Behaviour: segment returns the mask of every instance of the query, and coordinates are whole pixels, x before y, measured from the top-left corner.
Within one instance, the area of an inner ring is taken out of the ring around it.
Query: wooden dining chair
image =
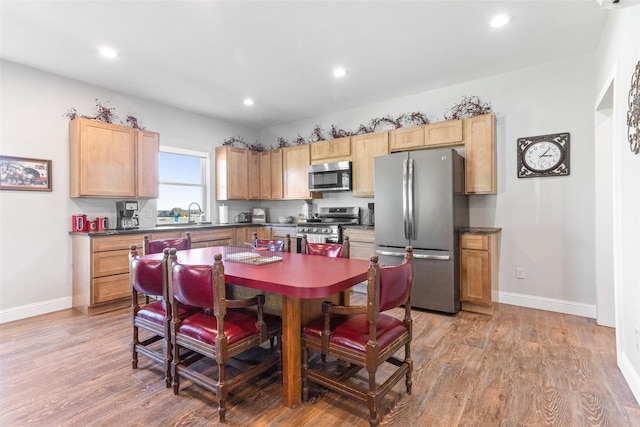
[[[253,231],[252,236],[252,245],[256,248],[266,248],[271,251],[278,252],[290,252],[291,248],[291,243],[290,234],[286,234],[285,240],[273,239],[266,239],[258,238],[258,233]]]
[[[309,243],[306,233],[302,236],[301,247],[302,253],[309,255],[318,255],[332,257],[336,258],[337,257],[349,258],[349,236],[344,236],[343,244],[333,243]]]
[[[409,246],[402,264],[380,268],[377,255],[371,256],[368,272],[367,289],[367,305],[339,306],[329,302],[323,303],[323,317],[303,328],[301,343],[303,363],[302,383],[303,401],[309,401],[309,382],[313,382],[368,404],[370,426],[378,426],[380,419],[379,408],[381,399],[400,379],[405,378],[407,394],[411,394],[412,378],[412,363],[410,347],[412,336],[412,325],[410,297],[413,279],[413,248]],[[377,377],[378,369],[386,363],[395,368],[380,385]],[[310,350],[335,359],[335,363],[330,363],[325,357],[311,365],[309,356]],[[404,318],[400,320],[383,312],[404,305]],[[351,366],[335,368],[339,361],[347,361]],[[363,367],[366,371],[364,378],[354,378]],[[400,359],[394,354],[404,347],[404,358]]]
[[[169,338],[169,326],[171,318],[171,310],[167,303],[167,276],[166,265],[169,251],[165,249],[163,259],[153,260],[141,260],[137,251],[137,245],[131,245],[129,253],[129,273],[132,295],[131,320],[133,331],[133,336],[131,348],[132,354],[132,366],[135,370],[138,365],[138,353],[145,355],[164,367],[166,387],[171,387],[171,344]],[[140,340],[140,328],[151,334],[148,338]],[[162,350],[157,350],[153,344],[162,339]],[[141,296],[145,297],[142,303]]]
[[[184,305],[201,308],[202,310],[183,319],[179,316],[173,317],[171,323],[171,336],[173,352],[172,367],[173,387],[175,395],[179,393],[180,377],[186,378],[217,395],[219,420],[225,423],[226,403],[229,392],[239,387],[247,387],[259,375],[277,365],[278,377],[282,381],[281,359],[282,347],[282,328],[280,318],[263,313],[264,295],[258,295],[249,299],[227,299],[225,288],[225,277],[221,254],[216,254],[212,265],[191,265],[181,264],[175,250],[171,248],[168,263],[169,294],[174,316],[179,313],[180,307]],[[210,376],[194,367],[187,358],[181,358],[180,349],[188,349],[215,362],[218,366],[216,372]],[[238,374],[232,377],[227,377],[227,365],[233,357],[234,366],[242,365]],[[259,354],[250,361],[243,357],[244,362],[236,357],[250,350]],[[274,337],[277,341],[275,348],[259,346]],[[256,311],[243,310],[253,306],[257,307]]]
[[[190,232],[185,232],[185,236],[181,238],[174,238],[150,240],[150,236],[148,234],[143,236],[143,255],[163,252],[163,249],[168,248],[176,248],[176,250],[182,250],[191,249],[191,239]]]

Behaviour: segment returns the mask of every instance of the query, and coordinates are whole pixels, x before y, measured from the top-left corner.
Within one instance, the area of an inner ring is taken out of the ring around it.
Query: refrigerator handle
[[[408,212],[409,232],[408,236],[409,240],[415,240],[414,213],[414,207],[413,196],[414,192],[413,183],[413,178],[414,172],[413,170],[414,162],[412,158],[410,158],[408,168],[408,185],[407,189],[408,199]]]
[[[403,209],[404,231],[405,239],[410,240],[409,220],[408,213],[409,215],[407,195],[408,191],[408,164],[407,166],[408,161],[406,158],[403,162],[403,178],[402,197]]]

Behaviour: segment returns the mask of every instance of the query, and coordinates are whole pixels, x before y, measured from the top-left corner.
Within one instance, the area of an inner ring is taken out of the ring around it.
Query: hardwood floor
[[[390,404],[381,424],[391,426],[640,426],[640,409],[615,363],[615,335],[613,329],[598,326],[591,319],[506,305],[501,305],[493,317],[464,312],[449,316],[414,310],[414,332],[412,355],[414,361],[413,394],[406,396],[403,381],[393,389]],[[142,356],[137,370],[131,368],[130,344],[131,334],[129,312],[124,310],[88,317],[72,310],[58,312],[0,325],[0,426],[203,426],[218,425],[217,405],[213,394],[183,379],[179,396],[165,387],[161,368]],[[283,408],[281,387],[277,383],[275,373],[271,373],[250,386],[231,395],[227,405],[227,426],[368,426],[366,407],[323,389],[315,388],[310,402],[291,409]]]

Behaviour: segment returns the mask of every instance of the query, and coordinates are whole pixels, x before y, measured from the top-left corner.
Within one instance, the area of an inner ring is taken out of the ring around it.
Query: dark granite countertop
[[[232,223],[230,224],[198,224],[172,225],[151,227],[126,230],[121,230],[111,229],[106,231],[90,232],[69,232],[69,234],[74,235],[103,236],[134,234],[157,233],[167,231],[189,231],[222,228],[232,228],[252,226],[268,226],[272,224],[244,223]]]

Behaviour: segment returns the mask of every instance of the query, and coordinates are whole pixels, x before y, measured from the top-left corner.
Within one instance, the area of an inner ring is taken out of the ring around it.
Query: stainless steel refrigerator
[[[411,301],[413,307],[455,314],[460,308],[459,251],[459,230],[469,225],[468,198],[464,193],[464,158],[452,149],[434,149],[396,153],[375,158],[375,198],[376,214],[375,235],[376,251],[380,261],[387,265],[395,265],[402,262],[406,246],[411,245],[414,249],[414,280]]]

